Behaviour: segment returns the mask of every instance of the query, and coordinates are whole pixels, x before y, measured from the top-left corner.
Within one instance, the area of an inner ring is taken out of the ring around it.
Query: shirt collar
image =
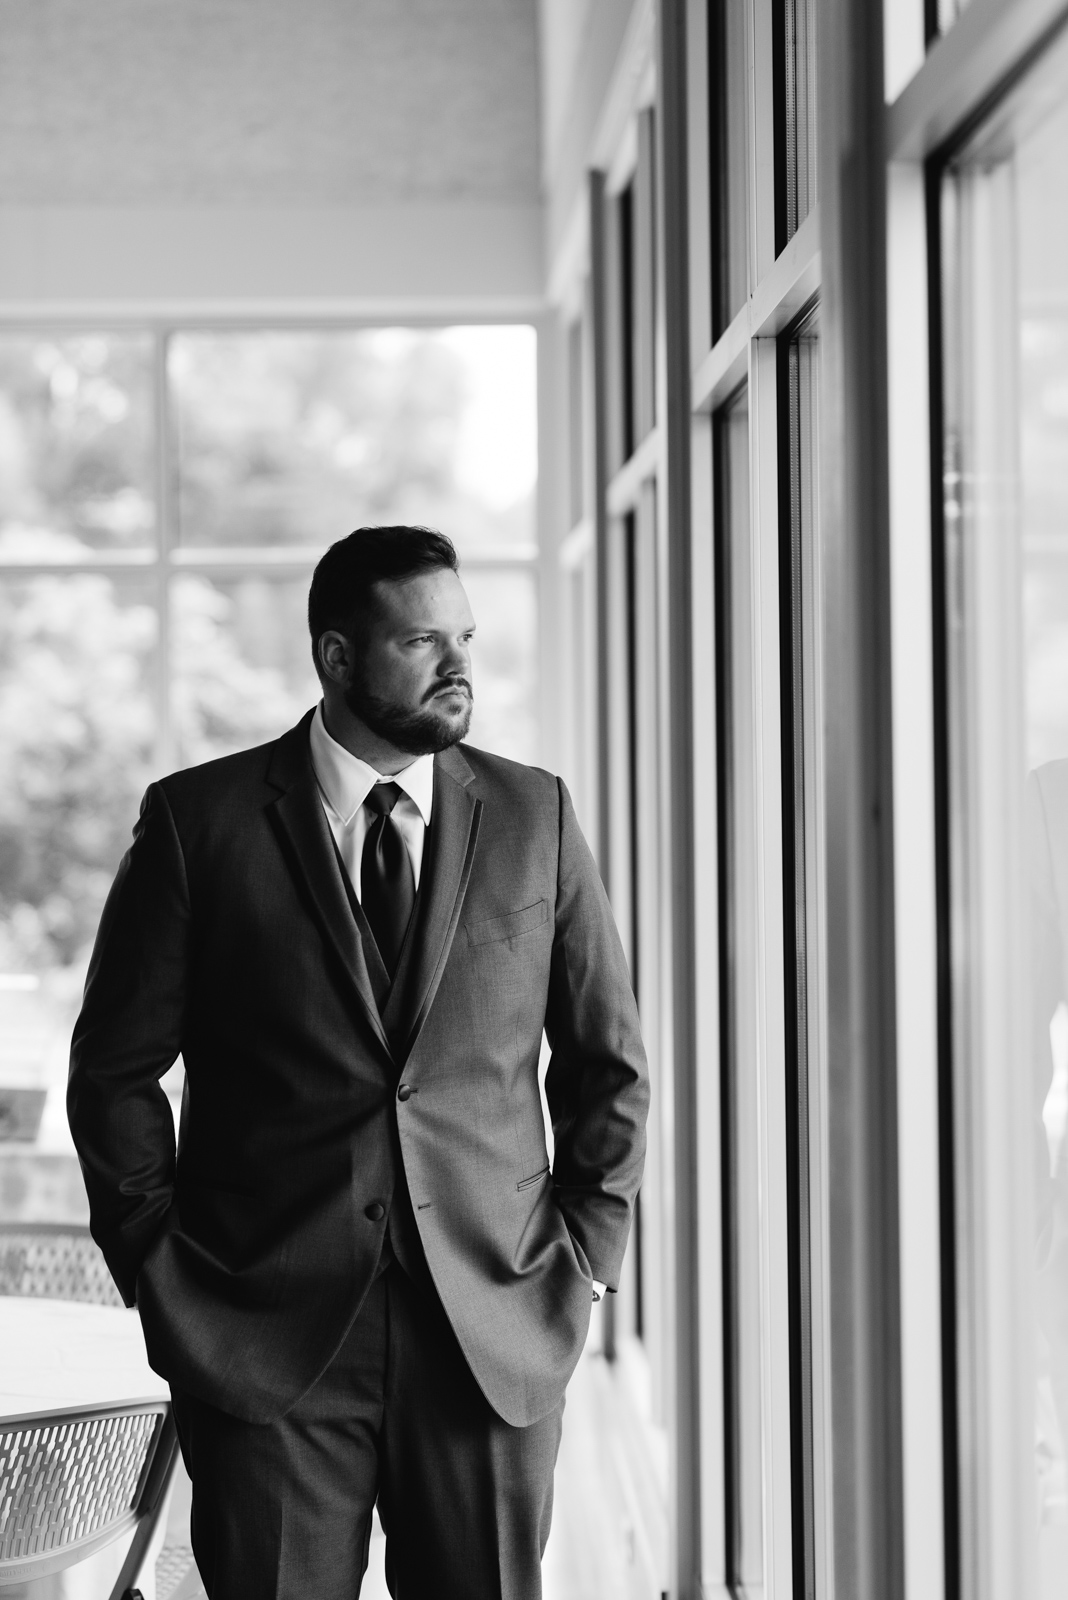
[[[321,701],[310,723],[309,735],[312,766],[320,788],[328,801],[347,826],[351,822],[372,788],[378,781],[393,781],[415,803],[425,825],[429,826],[432,812],[434,756],[430,754],[419,756],[404,770],[386,777],[335,741],[326,729]]]

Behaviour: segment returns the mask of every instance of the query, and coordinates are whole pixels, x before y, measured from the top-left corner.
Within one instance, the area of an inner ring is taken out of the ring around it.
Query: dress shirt
[[[361,899],[361,874],[363,846],[371,818],[364,803],[372,787],[378,782],[395,782],[403,792],[391,814],[404,841],[412,863],[415,886],[418,891],[426,828],[431,820],[433,792],[433,755],[418,756],[407,768],[390,776],[379,775],[372,767],[337,743],[326,730],[321,701],[309,727],[311,758],[324,810],[357,898]],[[594,1298],[600,1300],[607,1291],[603,1283],[593,1282]]]
[[[433,797],[433,754],[416,757],[408,767],[393,775],[383,775],[335,741],[326,729],[321,701],[310,724],[310,753],[323,808],[357,898],[362,902],[361,881],[363,846],[372,815],[364,803],[375,783],[394,782],[403,791],[390,814],[410,856],[416,891],[419,887],[426,828],[431,820]]]

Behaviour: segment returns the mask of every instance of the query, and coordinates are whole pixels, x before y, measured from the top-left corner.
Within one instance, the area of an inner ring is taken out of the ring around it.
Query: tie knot
[[[395,782],[379,782],[372,787],[365,800],[365,804],[376,813],[382,816],[389,816],[403,792]]]

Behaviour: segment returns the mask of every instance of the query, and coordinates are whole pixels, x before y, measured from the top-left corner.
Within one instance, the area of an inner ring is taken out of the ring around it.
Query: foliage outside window
[[[535,335],[528,326],[444,329],[0,333],[0,1216],[68,1215],[81,1202],[76,1170],[50,1189],[36,1156],[73,1162],[61,1104],[69,1033],[101,907],[148,782],[165,771],[270,740],[319,698],[304,617],[311,567],[328,544],[362,523],[427,522],[454,537],[478,622],[472,741],[518,759],[536,759]]]

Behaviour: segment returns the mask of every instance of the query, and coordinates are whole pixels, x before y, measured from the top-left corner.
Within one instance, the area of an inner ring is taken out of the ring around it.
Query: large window
[[[938,531],[944,605],[938,620],[948,716],[943,803],[944,926],[950,957],[943,994],[944,1157],[955,1175],[944,1236],[953,1288],[945,1380],[950,1399],[949,1572],[965,1595],[1012,1593],[1026,1600],[1064,1595],[1068,1566],[1068,820],[1068,209],[1059,203],[1068,137],[1068,49],[1063,44],[1033,70],[945,165],[941,188],[944,492]]]
[[[69,1035],[99,914],[147,783],[158,774],[274,738],[319,699],[304,616],[310,573],[325,546],[362,523],[429,522],[455,539],[479,629],[474,655],[476,711],[471,741],[521,760],[537,758],[536,411],[534,330],[521,325],[432,329],[0,332],[0,1218],[82,1217],[85,1199],[66,1128],[63,1093]]]

